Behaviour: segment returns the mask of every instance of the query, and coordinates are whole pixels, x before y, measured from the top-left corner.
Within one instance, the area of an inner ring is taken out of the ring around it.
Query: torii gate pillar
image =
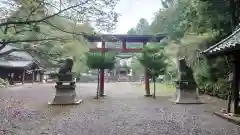
[[[149,69],[145,68],[145,80],[144,78],[145,82],[145,96],[148,97],[153,96],[150,94],[150,90],[149,79],[148,70]],[[146,42],[144,42],[143,45],[144,48],[146,46]]]
[[[104,69],[100,69],[100,79],[99,77],[100,81],[100,84],[99,89],[100,87],[99,92],[99,96],[104,96]],[[105,43],[106,42],[102,41],[101,50],[101,55],[105,55]]]

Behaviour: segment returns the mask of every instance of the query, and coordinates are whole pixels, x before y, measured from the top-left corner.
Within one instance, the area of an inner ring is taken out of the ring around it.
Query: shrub
[[[207,94],[211,96],[215,96],[219,98],[224,99],[226,100],[228,95],[229,90],[230,92],[230,87],[228,86],[230,86],[227,80],[225,79],[219,79],[218,81],[214,83],[210,83],[206,85],[205,86],[205,87],[200,88],[200,93]]]
[[[8,81],[1,78],[0,79],[0,86],[5,86],[9,84]]]

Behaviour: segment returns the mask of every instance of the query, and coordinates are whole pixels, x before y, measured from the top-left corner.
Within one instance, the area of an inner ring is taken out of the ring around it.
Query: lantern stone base
[[[177,83],[176,91],[173,96],[172,99],[169,99],[173,102],[177,104],[202,104],[204,103],[200,100],[199,95],[198,89],[195,87],[194,83],[184,82],[179,82],[181,83]]]
[[[57,85],[55,87],[56,89],[56,93],[54,98],[53,101],[52,101],[47,104],[52,105],[77,105],[83,102],[81,101],[83,100],[77,99],[77,97],[75,89],[76,86],[74,85]]]
[[[193,92],[187,91],[185,91],[181,90],[183,91],[178,90],[180,91],[176,92],[172,100],[174,103],[179,104],[203,104],[203,103],[200,99],[198,95],[197,91],[191,91]]]

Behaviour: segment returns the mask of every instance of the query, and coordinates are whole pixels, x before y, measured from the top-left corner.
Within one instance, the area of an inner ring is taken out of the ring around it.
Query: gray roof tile
[[[210,47],[201,53],[206,54],[209,55],[207,54],[218,53],[222,52],[232,49],[239,49],[240,47],[240,28],[238,29],[233,33],[229,36],[218,43]]]
[[[10,61],[0,60],[0,66],[3,67],[9,67],[22,68],[26,67],[33,63],[33,61]]]
[[[28,52],[24,52],[23,51],[19,52],[13,52],[9,54],[9,55],[22,58],[26,60],[33,60],[34,59]],[[0,49],[0,53],[8,51],[12,49],[17,49],[17,47],[13,47],[13,46],[8,45],[5,47],[1,50]]]

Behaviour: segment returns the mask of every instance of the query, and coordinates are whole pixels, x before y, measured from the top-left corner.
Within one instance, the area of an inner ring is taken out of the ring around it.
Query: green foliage
[[[195,74],[195,78],[199,88],[205,93],[223,98],[226,98],[227,93],[229,84],[228,84],[226,79],[231,66],[224,57],[221,57],[216,59],[212,59],[207,62],[206,59],[199,55],[199,52],[216,43],[231,32],[230,13],[228,1],[224,1],[220,2],[217,0],[193,0],[190,2],[187,0],[180,0],[174,4],[170,4],[163,10],[161,10],[157,13],[153,22],[151,25],[152,29],[155,33],[164,32],[169,33],[169,37],[168,44],[165,49],[168,55],[172,56],[173,60],[177,58],[177,53],[178,51],[180,56],[184,56],[187,58],[187,62],[193,70]]]
[[[131,28],[127,33],[127,34],[132,35],[136,34],[139,35],[151,34],[152,33],[151,31],[149,22],[144,18],[141,18],[135,28]],[[131,67],[133,71],[136,75],[140,75],[143,74],[144,70],[144,68],[141,63],[140,63],[138,59],[141,56],[138,54],[136,54],[136,58],[133,59],[131,65]],[[128,43],[127,46],[129,48],[142,48],[142,43],[138,43],[134,44],[132,43]],[[146,45],[152,47],[158,46],[160,46],[163,44],[154,43],[156,44],[151,44],[149,45],[150,44]]]
[[[55,67],[61,64],[61,59],[65,59],[66,57],[70,57],[74,58],[74,62],[73,71],[77,72],[77,73],[85,71],[87,67],[85,65],[83,58],[84,58],[84,54],[88,49],[89,42],[88,44],[81,35],[83,33],[90,34],[94,32],[93,27],[89,24],[93,25],[99,29],[107,31],[114,28],[117,20],[118,15],[113,9],[118,0],[104,0],[100,3],[95,1],[87,2],[76,0],[61,0],[61,3],[58,2],[33,0],[23,0],[17,1],[13,0],[9,0],[9,2],[0,2],[0,4],[11,3],[6,6],[11,6],[18,5],[19,8],[11,9],[3,8],[4,12],[8,14],[6,20],[1,20],[0,35],[1,42],[15,42],[14,46],[26,50],[41,61],[39,62],[47,67]],[[59,10],[65,10],[61,14]],[[43,40],[46,39],[54,39],[55,40]]]
[[[87,54],[86,52],[86,64],[89,68],[94,69],[113,69],[115,64],[115,54],[107,53],[104,55],[103,55],[100,53],[92,53],[88,52]]]
[[[73,70],[78,73],[83,71],[86,67],[84,63],[80,60],[84,57],[84,51],[85,53],[88,49],[88,45],[80,36],[76,38],[74,37],[73,39],[73,35],[57,30],[47,25],[40,25],[41,29],[41,33],[37,34],[37,36],[39,35],[40,36],[47,33],[49,34],[48,38],[53,38],[53,36],[61,37],[65,36],[64,37],[68,38],[68,40],[58,40],[44,41],[32,43],[33,42],[23,44],[23,46],[19,46],[19,43],[17,47],[22,48],[30,50],[36,50],[33,52],[29,52],[31,53],[36,57],[38,57],[41,61],[42,59],[42,63],[48,66],[52,65],[53,66],[58,66],[59,64],[59,60],[66,57],[75,57]],[[72,23],[67,20],[60,18],[54,17],[53,20],[58,22],[59,26],[62,25],[61,28],[68,29],[70,30],[71,27],[76,27],[76,30],[81,31],[87,31],[91,32],[87,25],[80,25],[76,26]],[[22,38],[27,38],[24,34]],[[65,25],[63,24],[69,24],[67,25],[63,26]]]
[[[211,81],[210,71],[210,67],[206,62],[206,60],[205,60],[201,62],[202,63],[197,66],[200,66],[196,69],[195,74],[195,79],[197,83],[199,88],[204,88],[206,85],[206,81],[207,83],[210,79]]]
[[[144,68],[138,60],[137,58],[141,56],[137,56],[135,57],[134,58],[131,63],[131,67],[135,75],[140,75],[144,73]]]
[[[136,32],[136,34],[142,35],[146,34],[150,34],[151,33],[150,29],[150,25],[148,21],[146,19],[142,18],[141,18],[136,26],[135,30]],[[128,32],[132,32],[134,31],[130,31]]]
[[[153,22],[151,25],[151,30],[155,33],[163,32],[164,33],[168,33],[169,38],[172,40],[177,40],[177,41],[185,35],[183,34],[187,31],[187,27],[188,25],[190,20],[188,19],[190,15],[188,13],[191,7],[190,2],[187,0],[181,0],[175,4],[173,5],[175,6],[170,6],[170,7],[163,10],[159,10],[159,12],[157,13]]]
[[[167,61],[168,65],[166,69],[166,73],[165,78],[172,79],[177,76],[177,72],[176,63],[178,56],[186,58],[187,63],[193,70],[195,75],[195,79],[197,83],[199,88],[204,92],[218,97],[225,98],[227,94],[229,84],[227,82],[227,78],[229,71],[232,67],[229,63],[225,57],[221,57],[209,60],[200,55],[200,52],[211,46],[215,44],[231,33],[232,29],[230,12],[229,1],[209,0],[164,0],[160,0],[164,8],[162,8],[156,13],[152,23],[150,25],[150,32],[155,34],[160,33],[168,33],[168,38],[163,41],[158,45],[164,46],[165,53],[169,58]],[[129,30],[129,34],[135,33],[138,34],[135,29]],[[144,56],[147,58],[146,62],[150,63],[151,56]],[[240,9],[237,9],[237,18],[239,18]],[[236,6],[240,6],[240,2],[236,1]]]
[[[127,34],[132,35],[133,35],[137,34],[136,30],[133,28],[131,28],[127,33]]]
[[[173,5],[175,1],[176,0],[160,0],[162,5],[164,8],[168,8],[168,7]]]
[[[143,51],[141,56],[138,59],[141,64],[146,68],[148,69],[150,76],[154,76],[156,77],[160,75],[160,74],[164,74],[166,70],[167,65],[166,60],[167,59],[163,51],[160,49],[156,47],[145,47]]]
[[[210,82],[206,83],[203,88],[200,88],[200,92],[206,94],[213,96],[215,96],[223,99],[227,99],[228,94],[230,87],[228,86],[230,86],[229,82],[225,79],[219,79],[215,82],[210,83],[212,82]]]
[[[36,42],[18,43],[14,44],[17,48],[29,50],[28,52],[39,59],[42,64],[48,67],[55,67],[61,64],[60,60],[66,57],[75,57],[74,62],[73,71],[77,73],[83,72],[86,68],[85,63],[81,60],[84,56],[84,52],[88,51],[88,45],[81,36],[74,37],[74,34],[63,32],[68,31],[70,32],[74,30],[77,33],[83,32],[90,33],[92,32],[92,28],[86,24],[77,25],[73,22],[65,18],[57,16],[54,16],[47,20],[55,26],[61,28],[60,30],[53,27],[47,24],[42,23],[38,23],[38,26],[31,24],[30,26],[26,25],[19,25],[13,30],[10,28],[8,32],[8,38],[12,40],[33,39],[37,39],[52,38],[57,37],[61,38],[63,37],[68,39],[66,40],[53,40]],[[9,19],[13,21],[24,21],[29,14],[34,5],[29,6],[24,6],[19,9],[16,13],[12,15]],[[44,17],[44,14],[40,13],[36,11],[33,15],[31,15],[29,19],[38,19]],[[0,31],[1,34],[4,35],[3,31],[5,27],[2,27],[2,31]],[[18,31],[22,31],[19,34]],[[65,31],[61,31],[61,29],[64,30]],[[31,30],[35,29],[34,31]]]
[[[172,81],[177,79],[178,75],[178,70],[176,66],[176,63],[171,59],[167,59],[167,61],[166,61],[168,64],[166,68],[165,77],[164,76],[165,81]]]
[[[174,3],[169,5],[168,8],[162,9],[161,8],[157,14],[156,14],[153,22],[151,25],[152,31],[156,33],[163,32],[169,33],[168,34],[170,39],[173,40],[179,41],[182,37],[189,33],[195,33],[200,34],[206,32],[218,31],[221,36],[220,37],[220,38],[225,35],[229,33],[231,31],[230,27],[231,27],[230,23],[229,8],[227,3],[226,2],[228,1],[218,2],[218,0],[211,1],[207,1],[193,0],[190,2],[187,0],[178,0],[178,1]]]
[[[4,86],[8,85],[8,81],[1,78],[0,79],[0,86]]]

